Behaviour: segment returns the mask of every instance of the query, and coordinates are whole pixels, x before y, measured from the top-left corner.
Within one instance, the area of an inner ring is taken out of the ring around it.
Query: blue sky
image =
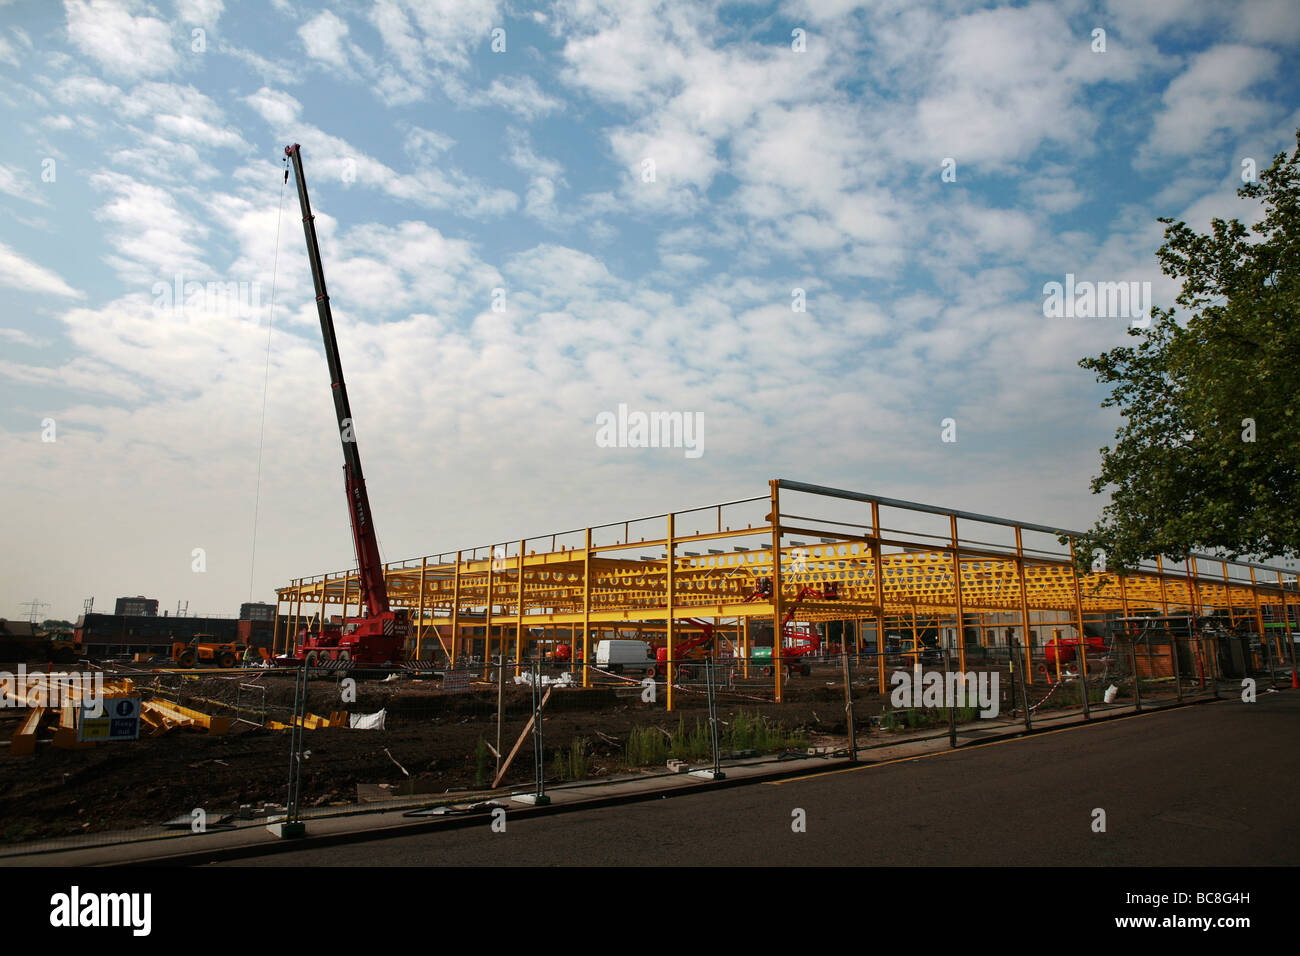
[[[1052,280],[1151,281],[1157,305],[1175,294],[1154,262],[1164,214],[1206,229],[1211,215],[1254,217],[1236,192],[1245,158],[1264,167],[1300,127],[1300,22],[1292,2],[812,3],[380,2],[0,1],[0,96],[8,133],[0,144],[0,442],[6,498],[0,617],[36,596],[71,617],[84,597],[143,593],[202,612],[228,612],[295,576],[352,564],[326,375],[292,184],[282,187],[282,146],[301,141],[384,558],[390,560],[762,493],[774,475],[1082,528],[1101,507],[1087,486],[1117,422],[1077,359],[1125,341],[1125,319],[1045,319],[1042,286]],[[597,445],[596,417],[619,407],[702,415],[705,453]],[[175,308],[159,295],[180,282],[245,284],[244,310],[210,298]],[[268,384],[256,560],[249,586],[264,378]],[[956,442],[940,441],[944,418],[956,421]]]

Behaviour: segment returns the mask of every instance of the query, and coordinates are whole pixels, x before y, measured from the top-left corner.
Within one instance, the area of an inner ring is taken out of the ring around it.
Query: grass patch
[[[554,753],[552,765],[552,777],[561,780],[579,781],[588,778],[590,768],[589,739],[582,737],[574,737],[568,749],[562,747]]]
[[[475,787],[481,789],[488,785],[488,761],[489,751],[486,741],[480,737],[475,750]]]
[[[686,761],[701,761],[711,759],[712,753],[709,729],[706,721],[698,719],[689,727],[680,719],[671,735],[655,727],[635,727],[630,731],[625,749],[625,763],[630,768],[649,766],[665,763],[669,757]],[[808,747],[807,737],[761,715],[742,711],[719,729],[719,745],[721,750],[753,750],[764,752]]]
[[[656,727],[638,727],[630,729],[625,750],[626,763],[630,767],[646,766],[665,762],[669,755],[669,739]]]

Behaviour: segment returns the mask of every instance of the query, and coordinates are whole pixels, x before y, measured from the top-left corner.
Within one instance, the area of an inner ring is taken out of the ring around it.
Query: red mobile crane
[[[345,384],[301,157],[301,146],[294,144],[285,148],[285,155],[291,162],[296,182],[336,414],[343,451],[345,484],[361,591],[367,614],[332,626],[323,622],[317,631],[300,631],[296,658],[311,665],[333,661],[382,666],[401,663],[410,624],[407,609],[390,609],[388,596]]]

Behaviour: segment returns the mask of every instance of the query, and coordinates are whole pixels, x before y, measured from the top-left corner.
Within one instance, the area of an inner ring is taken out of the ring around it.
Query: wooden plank
[[[492,784],[492,789],[497,789],[522,745],[525,738],[532,729],[536,716],[535,712],[529,719]],[[537,712],[543,710],[554,687],[547,688]]]
[[[174,727],[203,727],[200,722],[182,713],[171,706],[156,700],[143,702],[142,713],[150,712],[156,715],[166,722],[168,731]]]
[[[62,749],[75,750],[90,749],[94,747],[94,741],[79,741],[76,729],[61,725],[54,731],[53,746]]]
[[[29,755],[35,752],[36,737],[39,727],[47,712],[47,708],[33,708],[16,731],[12,734],[10,753],[14,755]]]
[[[230,718],[222,716],[214,716],[177,704],[171,704],[170,706],[183,715],[206,727],[211,734],[218,735],[224,735],[229,731]]]

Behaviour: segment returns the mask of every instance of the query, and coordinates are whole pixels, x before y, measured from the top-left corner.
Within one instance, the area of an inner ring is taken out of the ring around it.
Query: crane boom
[[[389,601],[346,388],[341,363],[310,202],[301,159],[301,146],[294,144],[285,148],[285,153],[292,163],[300,204],[321,329],[330,376],[337,423],[343,450],[346,489],[358,568],[358,579],[369,616],[375,616],[389,611]]]
[[[366,612],[348,621],[346,614],[348,599],[345,595],[343,624],[326,623],[322,596],[322,615],[315,630],[302,630],[296,655],[286,658],[286,662],[301,661],[307,664],[382,666],[402,663],[405,656],[405,643],[410,630],[410,616],[406,607],[391,608],[343,375],[330,304],[302,162],[300,145],[285,146],[285,156],[291,161],[295,177],[325,351],[329,369],[337,426],[343,450],[345,485],[358,570],[357,576]]]

